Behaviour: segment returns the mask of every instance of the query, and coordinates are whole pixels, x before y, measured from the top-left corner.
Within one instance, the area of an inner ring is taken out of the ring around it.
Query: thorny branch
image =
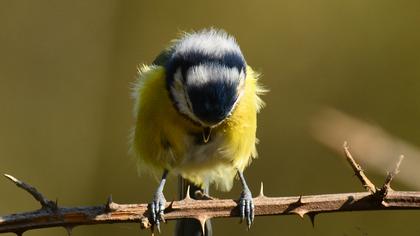
[[[398,172],[403,156],[400,157],[393,171],[389,172],[384,185],[380,188],[376,187],[367,177],[360,166],[353,158],[345,142],[344,147],[345,155],[354,172],[368,192],[345,193],[286,197],[266,197],[263,192],[263,185],[261,185],[260,195],[254,199],[256,216],[271,215],[286,215],[295,214],[301,217],[308,214],[313,224],[317,214],[334,212],[355,211],[408,209],[420,209],[420,192],[393,191],[390,186],[392,180]],[[64,227],[70,235],[72,228],[80,225],[103,224],[130,222],[140,222],[141,228],[153,228],[149,220],[148,204],[116,204],[110,196],[106,203],[98,206],[76,207],[61,207],[46,198],[33,187],[9,175],[4,175],[10,180],[29,193],[41,204],[41,209],[34,211],[22,213],[18,213],[0,217],[0,233],[12,232],[21,235],[27,230],[51,227]],[[222,217],[238,217],[237,201],[230,199],[223,199],[205,198],[201,200],[190,199],[188,192],[187,197],[179,201],[174,201],[166,205],[165,220],[173,220],[183,218],[192,218],[198,220],[203,226],[207,219]]]

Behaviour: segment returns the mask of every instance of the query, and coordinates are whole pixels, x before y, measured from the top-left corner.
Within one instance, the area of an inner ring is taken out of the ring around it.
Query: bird
[[[243,188],[238,203],[240,217],[250,227],[254,220],[254,205],[251,192],[243,174],[245,169],[257,155],[256,144],[257,114],[265,103],[259,98],[265,91],[259,80],[260,75],[248,65],[235,38],[222,29],[209,28],[191,32],[184,32],[169,44],[156,58],[152,64],[140,66],[133,87],[132,95],[134,106],[133,110],[135,121],[131,134],[130,148],[138,163],[139,171],[149,171],[158,176],[161,172],[162,176],[150,206],[151,222],[160,230],[160,222],[164,221],[164,213],[166,201],[163,191],[169,174],[180,176],[191,184],[201,189],[207,189],[211,185],[222,191],[229,191],[232,187],[234,178],[238,176]]]

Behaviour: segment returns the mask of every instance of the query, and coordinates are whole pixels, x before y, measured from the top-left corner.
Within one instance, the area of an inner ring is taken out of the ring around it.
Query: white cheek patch
[[[179,112],[183,113],[196,122],[197,122],[201,124],[202,122],[196,117],[192,111],[192,106],[185,89],[184,86],[181,69],[179,68],[174,75],[174,80],[170,90]]]

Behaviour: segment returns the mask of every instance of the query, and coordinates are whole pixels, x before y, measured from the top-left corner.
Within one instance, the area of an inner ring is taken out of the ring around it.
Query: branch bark
[[[390,186],[392,180],[398,172],[402,160],[401,156],[394,170],[389,173],[383,186],[379,189],[367,178],[359,164],[355,161],[350,152],[346,143],[344,149],[346,156],[356,175],[368,192],[345,193],[284,197],[265,197],[261,184],[260,196],[254,198],[255,216],[272,215],[288,215],[293,214],[303,217],[308,214],[313,224],[317,214],[324,213],[354,211],[383,210],[420,209],[420,192],[393,191]],[[110,197],[106,203],[98,206],[76,207],[61,207],[46,198],[33,187],[9,175],[5,176],[33,196],[41,205],[41,209],[34,211],[22,213],[18,213],[0,217],[0,233],[12,232],[21,235],[27,230],[51,227],[65,227],[69,233],[72,228],[81,225],[118,223],[129,222],[139,222],[142,228],[153,228],[149,220],[148,204],[116,204]],[[187,192],[187,197],[180,201],[174,201],[167,204],[165,212],[165,220],[174,220],[184,218],[192,218],[198,220],[203,226],[206,219],[224,217],[238,217],[237,201],[230,199],[223,199],[206,198],[202,200],[193,200]]]

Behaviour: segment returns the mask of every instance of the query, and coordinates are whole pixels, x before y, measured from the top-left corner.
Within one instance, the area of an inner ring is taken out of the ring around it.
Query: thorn
[[[309,217],[313,227],[315,227],[315,219],[316,213],[312,212],[311,213],[307,213]]]
[[[22,236],[25,231],[17,231],[15,232],[14,233],[18,236]]]
[[[198,217],[194,219],[196,219],[200,222],[200,226],[202,231],[202,235],[204,236],[205,234],[205,225],[207,218],[206,216],[198,216]]]
[[[258,197],[265,197],[264,192],[264,186],[262,181],[260,187],[260,192]]]
[[[189,200],[193,200],[192,199],[190,196],[190,185],[188,185],[185,198],[182,200],[187,200],[185,201]]]
[[[298,210],[296,209],[290,212],[299,216],[303,219],[305,214],[308,212],[305,210]]]
[[[204,236],[205,234],[205,220],[203,221],[201,221],[200,224],[202,231],[202,235]]]
[[[166,207],[165,211],[169,211],[173,209],[173,205],[174,201],[171,201],[168,206],[169,207]]]
[[[70,225],[64,227],[66,231],[68,236],[72,236],[72,231],[74,227],[75,226],[68,226]]]
[[[112,195],[113,194],[109,195],[107,201],[105,205],[105,208],[106,212],[109,212],[113,211],[112,206],[113,202]]]
[[[300,195],[298,200],[297,200],[296,204],[301,205],[303,205],[304,204],[302,200],[302,195]]]
[[[56,198],[55,203],[54,201],[51,205],[52,210],[55,212],[58,210],[58,198]]]

